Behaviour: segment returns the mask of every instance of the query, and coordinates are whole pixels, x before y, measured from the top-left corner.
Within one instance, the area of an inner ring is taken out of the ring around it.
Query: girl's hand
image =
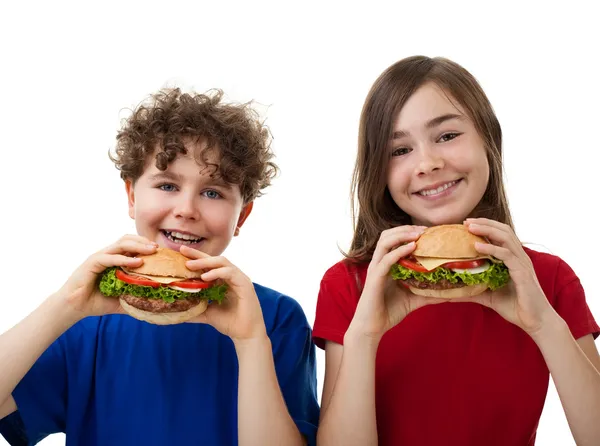
[[[558,317],[545,295],[539,283],[531,261],[511,228],[507,225],[493,220],[482,218],[465,220],[469,231],[476,235],[487,238],[491,243],[475,243],[475,249],[482,254],[493,256],[502,261],[508,267],[511,279],[507,285],[494,291],[488,290],[479,295],[468,298],[452,301],[477,302],[494,310],[508,321],[518,326],[531,335],[539,332],[543,325],[553,317]]]
[[[265,336],[266,332],[262,311],[253,284],[250,279],[228,260],[224,257],[213,257],[184,245],[180,249],[180,253],[190,258],[186,265],[191,271],[208,270],[200,277],[206,281],[223,280],[228,286],[227,295],[225,300],[220,304],[214,303],[210,304],[205,312],[190,321],[209,324],[223,334],[228,336],[235,342]]]
[[[129,267],[133,268],[141,266],[144,260],[132,256],[136,254],[151,254],[155,252],[158,245],[143,237],[136,235],[126,235],[114,243],[92,255],[77,269],[60,289],[57,294],[65,299],[68,308],[75,310],[81,318],[91,316],[122,312],[118,298],[107,297],[100,293],[97,284],[99,276],[109,267]]]
[[[409,255],[415,248],[415,242],[426,227],[406,225],[383,231],[381,235],[368,268],[365,285],[349,330],[379,340],[383,334],[403,320],[409,313],[425,305],[444,302],[443,299],[431,298],[415,295],[397,281],[393,280],[390,275],[390,270],[400,259]]]

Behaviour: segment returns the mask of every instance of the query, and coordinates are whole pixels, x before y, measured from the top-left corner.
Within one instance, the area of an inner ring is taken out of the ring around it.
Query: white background
[[[504,130],[505,167],[510,203],[521,240],[539,244],[565,259],[581,277],[593,314],[600,319],[600,289],[594,254],[599,249],[597,231],[600,76],[597,60],[600,35],[592,8],[574,1],[558,5],[520,2],[517,8],[506,3],[416,2],[367,3],[359,8],[346,3],[304,2],[287,3],[165,2],[119,2],[119,6],[40,1],[0,7],[0,144],[3,181],[0,226],[3,241],[0,269],[4,273],[0,333],[12,327],[62,284],[89,254],[135,229],[127,214],[122,182],[107,156],[121,118],[148,94],[167,84],[202,90],[222,87],[233,101],[258,100],[274,136],[274,147],[282,173],[270,191],[256,203],[252,216],[225,254],[256,281],[294,296],[301,304],[312,324],[319,282],[325,270],[341,258],[337,246],[347,249],[351,234],[348,195],[356,144],[358,118],[365,95],[378,74],[396,60],[411,55],[446,56],[464,65],[480,80],[494,106]],[[539,427],[538,444],[574,445],[553,386]],[[323,352],[318,351],[319,394],[324,367]],[[46,445],[64,444],[64,436],[58,434],[42,442]]]

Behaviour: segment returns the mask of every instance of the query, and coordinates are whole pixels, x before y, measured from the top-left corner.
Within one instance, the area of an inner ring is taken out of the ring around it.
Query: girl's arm
[[[344,346],[328,341],[325,348],[326,354],[326,368],[321,407],[321,418],[317,436],[319,446],[337,445],[354,446],[376,446],[378,442],[375,403],[375,361],[379,340],[363,335],[357,330],[349,329],[344,338]]]
[[[578,446],[598,445],[600,437],[600,375],[600,358],[591,334],[575,341],[567,325],[561,317],[557,315],[537,333],[531,335],[540,349],[546,361],[555,385],[568,421],[573,436]]]

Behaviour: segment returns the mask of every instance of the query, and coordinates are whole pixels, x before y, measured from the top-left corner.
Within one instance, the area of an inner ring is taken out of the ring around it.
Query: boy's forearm
[[[572,433],[577,444],[582,446],[591,445],[597,445],[600,437],[600,425],[597,421],[600,417],[600,374],[589,360],[571,334],[567,325],[561,318],[557,317],[541,332],[534,336],[534,340],[539,347],[544,357],[556,387]]]
[[[64,301],[59,295],[52,295],[22,321],[0,336],[0,404],[8,399],[17,385],[26,374],[35,362],[54,341],[81,317],[65,308]]]
[[[305,441],[289,414],[277,380],[272,352],[271,342],[265,333],[264,337],[235,343],[239,366],[238,399],[238,437],[240,446],[297,445],[306,445]]]
[[[318,432],[318,446],[376,446],[378,442],[375,401],[375,363],[379,340],[375,340],[349,329],[344,338],[344,345],[342,359],[336,382],[328,406],[321,409],[323,413]]]

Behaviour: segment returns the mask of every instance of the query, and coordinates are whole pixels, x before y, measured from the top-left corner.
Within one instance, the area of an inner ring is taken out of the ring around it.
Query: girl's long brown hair
[[[503,182],[502,155],[502,134],[499,122],[487,97],[476,79],[459,64],[444,58],[431,58],[423,56],[414,56],[403,59],[386,69],[373,84],[366,98],[360,118],[357,157],[352,179],[351,198],[354,233],[348,257],[352,260],[362,262],[370,260],[382,231],[397,226],[411,224],[411,217],[397,206],[390,194],[386,183],[389,160],[388,144],[392,137],[394,120],[408,99],[419,87],[428,82],[433,82],[464,109],[484,142],[490,170],[490,176],[486,191],[472,215],[497,220],[513,227]]]

